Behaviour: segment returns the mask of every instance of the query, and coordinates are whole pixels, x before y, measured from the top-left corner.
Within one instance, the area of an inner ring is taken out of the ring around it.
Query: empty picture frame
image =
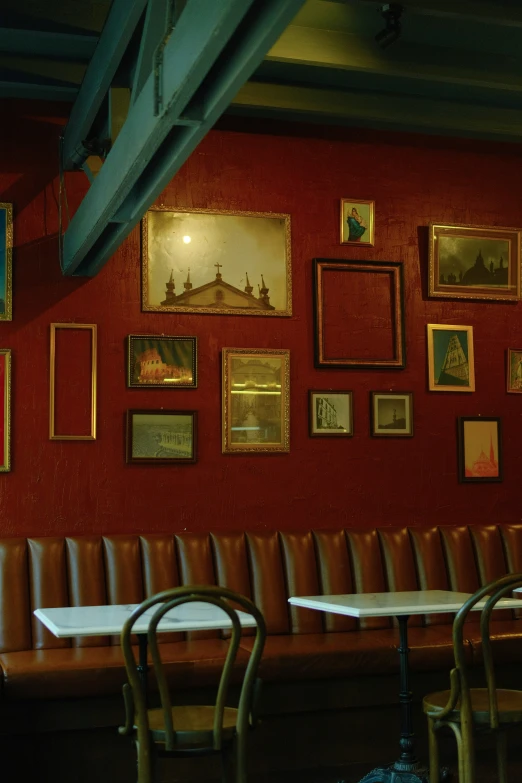
[[[315,366],[319,368],[370,369],[404,369],[406,360],[403,296],[403,267],[401,262],[364,261],[315,258],[313,262],[315,334]]]
[[[50,388],[49,439],[54,440],[96,440],[97,342],[97,326],[93,324],[63,323],[52,323],[50,331]],[[77,332],[75,341],[73,331]],[[75,432],[77,427],[82,432]],[[90,336],[84,333],[90,331]]]
[[[2,409],[2,415],[0,419],[0,472],[9,472],[11,469],[11,458],[10,454],[11,448],[10,438],[11,416],[11,349],[0,349],[0,397]]]
[[[6,203],[0,203],[0,321],[12,321],[12,258],[13,236],[13,211],[12,204]]]

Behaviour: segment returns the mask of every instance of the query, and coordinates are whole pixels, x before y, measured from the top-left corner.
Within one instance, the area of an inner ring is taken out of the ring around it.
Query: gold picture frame
[[[159,206],[149,209],[142,221],[142,311],[265,316],[292,316],[291,238],[290,214],[276,213],[185,208]]]
[[[11,367],[11,349],[0,349],[0,393],[2,401],[3,414],[0,425],[2,429],[0,436],[0,472],[9,472],[11,469]]]
[[[510,347],[507,351],[507,380],[506,387],[507,393],[522,394],[522,349],[511,349]]]
[[[460,225],[429,223],[429,287],[428,294],[430,298],[446,298],[517,302],[521,297],[521,275],[520,270],[522,229],[503,227],[490,227],[479,225]]]
[[[342,198],[340,202],[340,244],[373,247],[375,239],[375,202],[369,200]]]
[[[473,334],[473,326],[439,324],[427,324],[429,391],[475,392],[475,384]]]
[[[50,394],[49,417],[49,440],[96,440],[96,404],[97,382],[97,324],[64,323],[51,323],[50,328]],[[56,394],[56,330],[91,330],[91,396],[90,429],[89,434],[56,434],[56,416],[55,412]]]
[[[12,259],[13,237],[13,206],[9,203],[0,203],[0,321],[12,321]]]
[[[222,453],[267,453],[288,452],[290,448],[290,350],[224,348],[222,352]]]

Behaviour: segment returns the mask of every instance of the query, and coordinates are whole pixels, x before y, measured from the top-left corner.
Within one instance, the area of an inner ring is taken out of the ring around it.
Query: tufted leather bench
[[[0,664],[3,672],[1,714],[18,704],[98,700],[98,704],[121,704],[121,689],[125,676],[118,638],[56,639],[32,614],[37,607],[115,603],[139,603],[144,597],[177,584],[222,584],[253,598],[265,615],[269,633],[261,671],[264,682],[278,684],[273,701],[280,698],[285,684],[285,710],[310,710],[312,703],[339,706],[339,683],[351,683],[346,697],[362,704],[378,703],[378,696],[359,684],[377,679],[382,694],[385,675],[393,675],[392,699],[396,697],[398,632],[389,618],[355,619],[288,606],[289,595],[301,595],[422,589],[450,589],[468,592],[508,571],[522,571],[522,525],[507,525],[319,530],[312,532],[247,532],[14,539],[0,539]],[[220,631],[165,635],[163,643],[171,680],[184,691],[213,684],[228,642]],[[451,615],[410,618],[411,669],[417,672],[447,674],[452,662]],[[522,623],[511,612],[499,611],[494,619],[497,654],[506,665],[522,660]],[[468,626],[468,650],[470,663],[481,659],[478,624],[472,622]],[[103,720],[114,720],[107,707]],[[245,649],[253,642],[247,637],[242,643]]]

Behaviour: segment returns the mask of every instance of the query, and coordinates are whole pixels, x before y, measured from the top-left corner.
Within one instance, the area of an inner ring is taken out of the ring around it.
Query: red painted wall
[[[21,118],[0,124],[0,200],[15,203],[14,321],[0,324],[0,347],[13,348],[12,473],[0,475],[1,535],[13,535],[279,527],[283,528],[512,521],[519,520],[520,446],[522,431],[522,397],[505,393],[505,352],[508,347],[522,348],[522,305],[427,300],[427,225],[430,220],[510,226],[521,224],[521,148],[346,130],[303,129],[252,133],[215,130],[202,143],[159,201],[175,206],[285,212],[292,215],[293,318],[272,318],[142,313],[140,307],[140,237],[137,229],[95,279],[62,278],[59,267],[57,237],[57,138],[63,118],[40,119],[25,108]],[[403,260],[406,288],[407,369],[395,372],[315,370],[313,365],[312,258],[317,257]],[[221,455],[220,350],[223,346],[291,349],[291,452],[285,456]],[[48,438],[49,324],[70,321],[99,324],[98,439],[94,442],[51,442]],[[126,466],[124,458],[124,413],[129,407],[198,409],[199,413],[199,461],[187,466]],[[199,337],[199,388],[194,391],[127,390],[125,383],[125,337],[130,333],[187,334]],[[428,393],[425,325],[429,322],[472,324],[475,330],[476,394]],[[457,481],[456,416],[480,414],[504,417],[504,483],[460,486]],[[332,387],[354,391],[355,435],[353,439],[309,439],[307,390]],[[416,433],[412,439],[372,439],[369,435],[369,390],[413,390]],[[339,246],[339,200],[342,196],[376,199],[376,246],[372,249]],[[84,187],[83,174],[69,179],[69,200],[72,210]]]

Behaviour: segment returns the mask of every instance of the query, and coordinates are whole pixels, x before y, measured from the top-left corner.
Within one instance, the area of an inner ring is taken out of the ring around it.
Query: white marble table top
[[[35,616],[57,637],[88,636],[111,634],[119,634],[125,622],[138,604],[123,605],[41,608],[34,611]],[[218,607],[202,602],[194,602],[176,607],[167,613],[158,626],[158,631],[189,631],[230,628],[231,623],[225,612]],[[157,605],[143,614],[133,626],[134,633],[146,633],[150,619],[159,605]],[[255,626],[255,619],[249,614],[237,611],[242,626],[246,627]]]
[[[290,604],[302,607],[357,617],[397,616],[401,615],[428,614],[442,612],[457,612],[471,594],[467,593],[438,590],[421,590],[415,591],[314,596],[292,597],[288,599]],[[522,608],[522,599],[516,599],[504,598],[499,601],[495,608]],[[474,606],[474,610],[481,610],[485,605],[486,599],[480,601]]]

